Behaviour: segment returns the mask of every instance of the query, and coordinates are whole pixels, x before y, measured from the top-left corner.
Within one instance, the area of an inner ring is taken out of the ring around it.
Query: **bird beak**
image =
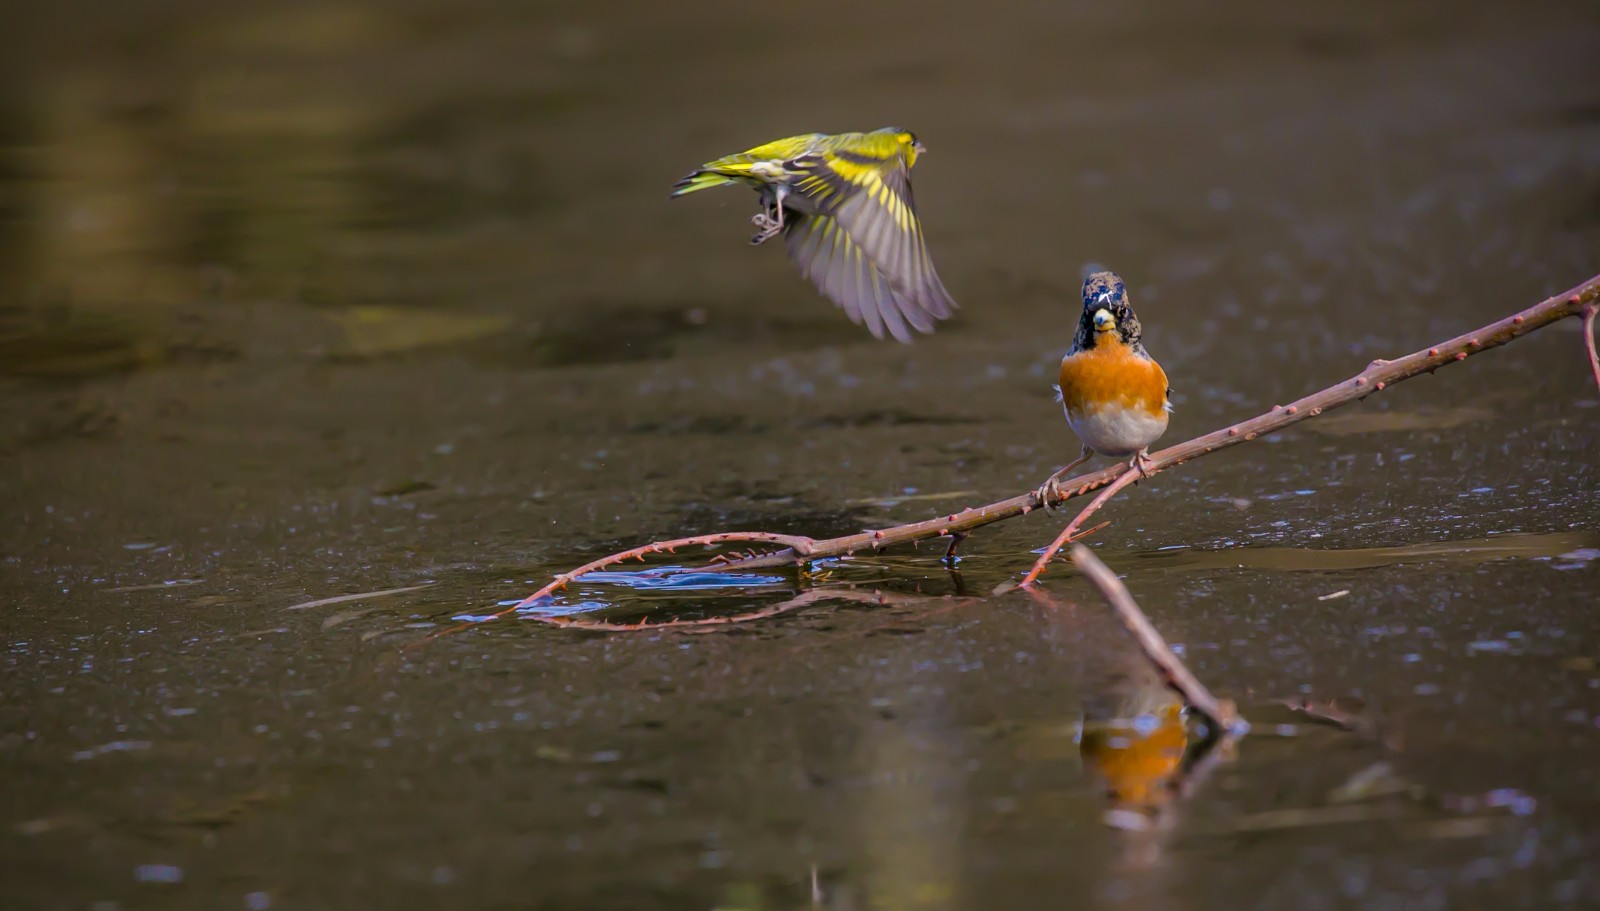
[[[920,156],[926,154],[926,147],[920,140],[913,143],[912,148],[915,153]]]

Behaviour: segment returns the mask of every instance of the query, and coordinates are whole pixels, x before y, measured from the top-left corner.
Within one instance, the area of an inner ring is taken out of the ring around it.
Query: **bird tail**
[[[753,182],[750,173],[755,160],[747,155],[732,155],[707,163],[684,177],[673,186],[671,196],[676,197],[701,190],[721,186]]]

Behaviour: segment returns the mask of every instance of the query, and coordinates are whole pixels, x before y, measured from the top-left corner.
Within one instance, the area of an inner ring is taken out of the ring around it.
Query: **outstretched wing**
[[[796,175],[789,185],[815,214],[790,213],[785,235],[790,257],[819,290],[839,304],[854,322],[863,322],[876,338],[886,331],[901,342],[911,342],[910,327],[925,333],[933,332],[934,320],[950,317],[956,305],[939,279],[931,261],[913,201],[906,163],[899,155],[888,161],[841,151],[806,154],[784,164]]]

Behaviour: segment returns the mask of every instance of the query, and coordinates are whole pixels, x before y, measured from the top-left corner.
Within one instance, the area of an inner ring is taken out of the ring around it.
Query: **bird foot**
[[[1061,498],[1059,481],[1060,477],[1056,474],[1047,479],[1041,486],[1034,491],[1034,496],[1040,506],[1048,512],[1053,513],[1056,505]]]
[[[1130,468],[1138,471],[1143,479],[1150,476],[1149,466],[1153,464],[1147,450],[1141,450],[1134,455],[1128,464]]]
[[[750,220],[751,224],[761,229],[750,240],[751,245],[759,245],[775,236],[783,230],[784,224],[783,211],[781,206],[775,206],[770,209],[752,216]]]
[[[1034,491],[1035,497],[1040,505],[1048,512],[1053,512],[1052,501],[1061,499],[1059,482],[1071,471],[1092,457],[1093,451],[1085,447],[1077,459],[1052,474],[1045,483]],[[1081,488],[1078,493],[1083,493]]]

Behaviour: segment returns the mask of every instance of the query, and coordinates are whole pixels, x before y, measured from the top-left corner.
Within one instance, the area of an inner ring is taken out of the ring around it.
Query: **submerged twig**
[[[1374,730],[1374,725],[1370,720],[1340,708],[1334,701],[1314,702],[1307,698],[1302,697],[1284,700],[1280,703],[1292,711],[1305,716],[1309,720],[1334,727],[1349,732],[1371,735]]]
[[[1075,544],[1070,553],[1073,563],[1096,587],[1166,684],[1178,694],[1191,709],[1204,716],[1215,732],[1230,732],[1240,720],[1232,707],[1219,702],[1179,659],[1135,602],[1127,588],[1112,570],[1085,546]]]

